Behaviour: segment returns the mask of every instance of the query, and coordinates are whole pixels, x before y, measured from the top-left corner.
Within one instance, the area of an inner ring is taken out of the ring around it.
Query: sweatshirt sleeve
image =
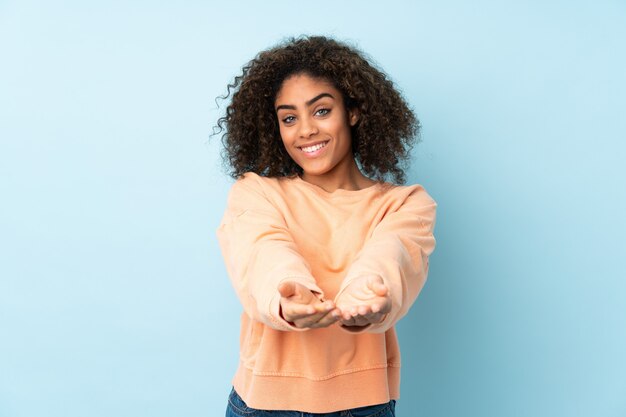
[[[389,329],[406,314],[423,287],[427,278],[429,264],[428,258],[435,248],[435,239],[433,235],[436,216],[436,203],[421,186],[416,186],[397,209],[389,211],[375,228],[371,236],[365,243],[348,270],[338,292],[338,297],[354,279],[366,275],[377,275],[381,277],[388,288],[392,301],[392,308],[383,321],[356,329],[351,327],[349,331],[383,333]]]
[[[321,298],[323,294],[322,290],[318,287],[307,263],[299,253],[285,223],[283,215],[279,211],[265,196],[259,184],[251,178],[244,177],[234,183],[229,194],[225,213],[216,233],[229,276],[246,313],[254,320],[261,322],[274,329],[281,330],[306,331],[292,325],[280,316],[280,295],[277,288],[284,281],[295,281],[307,287]]]

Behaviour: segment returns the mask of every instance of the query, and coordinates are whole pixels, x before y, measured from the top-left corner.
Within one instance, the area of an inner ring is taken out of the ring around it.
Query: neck
[[[362,174],[358,168],[353,158],[350,163],[343,166],[337,166],[332,171],[319,175],[309,174],[304,172],[300,178],[305,181],[318,186],[328,192],[333,192],[338,189],[341,189],[353,191],[362,189],[370,186],[376,182],[371,180]]]

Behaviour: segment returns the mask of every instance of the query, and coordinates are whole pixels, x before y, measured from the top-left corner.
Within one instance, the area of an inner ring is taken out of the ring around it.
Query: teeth
[[[308,147],[303,147],[301,148],[304,152],[311,153],[316,151],[320,149],[326,145],[326,142],[312,146]]]

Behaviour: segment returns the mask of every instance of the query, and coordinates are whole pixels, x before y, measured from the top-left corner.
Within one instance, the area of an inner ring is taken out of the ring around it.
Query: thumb
[[[368,282],[367,287],[371,290],[378,296],[384,296],[388,294],[388,289],[383,280],[382,277],[375,275],[377,276],[372,276],[368,278]]]
[[[287,281],[282,283],[281,283],[278,288],[279,293],[282,297],[287,298],[294,296],[296,293],[296,283],[295,283],[291,281]]]

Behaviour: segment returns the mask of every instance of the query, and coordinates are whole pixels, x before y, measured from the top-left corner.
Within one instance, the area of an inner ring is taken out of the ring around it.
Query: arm
[[[387,293],[381,289],[378,299],[374,291],[370,291],[372,300],[376,301],[377,305],[386,305],[380,298],[382,293],[388,301],[387,307],[383,310],[385,314],[372,314],[371,309],[365,317],[373,316],[378,318],[359,328],[343,326],[348,331],[365,331],[379,333],[385,332],[406,314],[421,290],[426,280],[428,272],[428,258],[436,246],[433,234],[436,215],[436,204],[421,186],[417,186],[394,208],[389,211],[377,226],[356,257],[345,278],[335,299],[337,305],[342,311],[360,309],[356,303],[354,293],[362,288],[362,284],[380,279],[387,289]],[[363,322],[357,318],[356,323]]]
[[[318,297],[315,303],[308,297],[309,304],[321,304],[323,293],[316,283],[306,262],[299,253],[280,212],[264,195],[260,184],[256,183],[253,178],[245,178],[237,181],[231,188],[225,213],[217,232],[218,239],[229,276],[245,311],[251,318],[278,330],[306,330],[296,326],[285,319],[281,313],[281,294],[279,290],[281,284],[290,282],[299,284],[303,290],[307,289]],[[288,303],[289,308],[294,304]]]

